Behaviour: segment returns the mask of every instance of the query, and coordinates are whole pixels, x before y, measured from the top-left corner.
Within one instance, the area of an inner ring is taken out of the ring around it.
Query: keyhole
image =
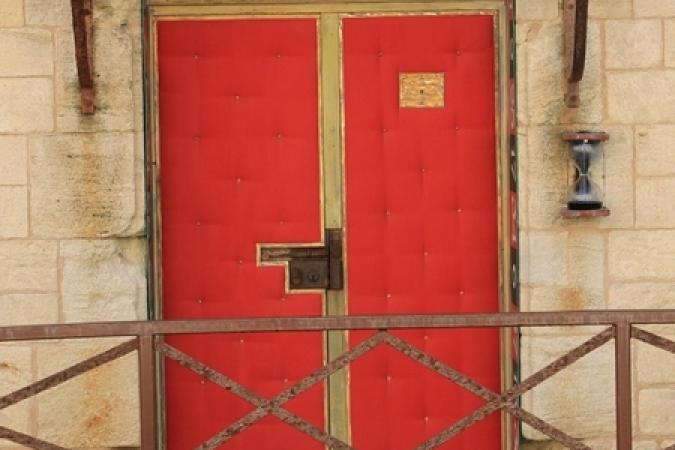
[[[424,90],[422,89],[420,89],[419,93],[422,94],[424,94]]]
[[[313,271],[308,274],[308,278],[310,282],[315,283],[316,283],[320,280],[320,276],[317,272]]]

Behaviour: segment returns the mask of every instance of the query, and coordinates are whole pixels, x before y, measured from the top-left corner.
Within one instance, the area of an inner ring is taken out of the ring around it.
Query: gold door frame
[[[344,228],[343,173],[344,164],[342,94],[341,17],[369,15],[376,16],[433,14],[488,14],[495,16],[495,80],[497,187],[500,311],[510,311],[512,302],[513,265],[511,247],[511,237],[515,223],[511,221],[510,201],[511,157],[509,125],[511,94],[509,87],[510,45],[508,12],[504,0],[436,0],[401,2],[370,1],[366,2],[316,3],[305,0],[288,0],[282,5],[276,0],[250,0],[246,5],[233,0],[146,0],[145,29],[146,116],[147,138],[146,160],[149,207],[150,296],[155,318],[162,318],[161,228],[159,119],[156,32],[157,22],[163,20],[247,18],[318,17],[319,24],[320,104],[320,139],[323,187],[323,221],[326,228]],[[330,407],[326,414],[328,432],[350,444],[347,370],[343,369],[328,379],[328,392]],[[512,329],[502,329],[500,347],[502,390],[508,389],[513,383]],[[329,315],[346,315],[346,289],[342,291],[327,291],[324,311]],[[346,331],[327,333],[327,359],[331,360],[347,349]],[[512,450],[514,439],[511,418],[502,410],[502,450]],[[160,392],[158,403],[163,413],[163,397]],[[162,378],[161,368],[157,376]]]

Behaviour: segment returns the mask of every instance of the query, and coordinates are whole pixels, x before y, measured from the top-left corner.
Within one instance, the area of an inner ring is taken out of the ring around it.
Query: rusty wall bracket
[[[585,67],[588,23],[588,0],[564,0],[564,8],[565,58],[565,74],[566,82],[565,103],[567,107],[576,108],[580,107],[579,83],[583,77]]]
[[[82,114],[92,115],[95,110],[94,99],[94,80],[93,37],[93,0],[71,0],[75,49],[75,53],[79,83],[81,91],[81,110]]]

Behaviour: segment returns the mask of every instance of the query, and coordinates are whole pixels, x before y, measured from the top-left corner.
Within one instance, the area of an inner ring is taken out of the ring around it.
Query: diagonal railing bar
[[[384,340],[386,332],[380,331],[364,341],[350,350],[344,353],[329,363],[303,379],[295,385],[283,391],[276,397],[270,401],[271,406],[275,408],[298,395],[313,385],[325,379],[337,371],[343,368],[351,362],[374,348]],[[263,417],[265,414],[260,415],[260,408],[259,408],[230,426],[210,439],[197,449],[200,450],[209,450],[214,448],[231,438],[231,430],[241,430]],[[261,416],[255,420],[251,421],[253,416],[257,416]]]
[[[391,334],[387,334],[385,342],[400,352],[477,396],[487,401],[498,399],[499,395],[471,378],[439,361],[432,356],[401,339]],[[587,448],[576,439],[519,407],[512,402],[503,407],[512,414],[557,441],[575,450]],[[473,425],[472,423],[466,425],[465,429]]]
[[[309,434],[323,443],[337,449],[350,449],[350,446],[322,431],[300,418],[280,408],[282,404],[292,399],[380,344],[384,339],[384,332],[379,332],[300,381],[296,384],[285,390],[271,400],[267,400],[259,396],[220,373],[184,354],[183,360],[175,358],[178,362],[199,374],[206,376],[213,381],[253,404],[257,409],[232,424],[197,448],[203,450],[215,448],[250,426],[269,413],[273,414],[288,424],[300,430]],[[171,357],[167,350],[171,347],[163,343],[158,345],[159,350]],[[173,347],[173,354],[183,353]],[[213,380],[210,376],[214,376]]]
[[[641,329],[633,327],[631,331],[632,337],[637,339],[645,343],[675,354],[675,342],[663,337]]]
[[[0,438],[9,440],[15,443],[37,450],[67,450],[66,448],[56,445],[10,429],[0,426]]]
[[[84,373],[92,370],[100,366],[130,353],[138,348],[138,339],[133,339],[83,361],[11,393],[0,398],[0,410],[1,410],[63,383]]]
[[[506,410],[515,417],[525,422],[534,428],[547,435],[558,442],[573,450],[590,450],[590,447],[584,444],[577,439],[570,436],[561,430],[518,406],[513,404],[509,404],[503,407]]]
[[[334,448],[345,449],[350,448],[341,441],[333,437],[296,415],[282,408],[270,406],[270,401],[256,394],[232,379],[201,362],[196,360],[189,355],[165,343],[158,343],[157,348],[161,353],[178,362],[181,366],[185,367],[206,378],[257,407],[258,414],[245,416],[246,420],[238,420],[235,424],[233,436],[259,420],[270,412],[289,425],[299,429],[319,441]],[[197,448],[209,448],[203,445]]]
[[[497,398],[487,403],[456,423],[443,430],[420,445],[416,450],[426,450],[438,447],[473,424],[478,422],[494,412],[511,404],[514,400],[571,364],[575,362],[601,346],[614,337],[614,328],[609,328],[583,343],[537,372],[519,384],[513,386]],[[575,448],[590,450],[587,446]]]
[[[665,450],[675,450],[675,444],[672,445],[664,449]]]

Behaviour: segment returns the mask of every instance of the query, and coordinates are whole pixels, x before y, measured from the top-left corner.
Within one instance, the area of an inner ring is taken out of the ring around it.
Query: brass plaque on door
[[[444,108],[444,73],[399,73],[399,102],[401,108]]]

